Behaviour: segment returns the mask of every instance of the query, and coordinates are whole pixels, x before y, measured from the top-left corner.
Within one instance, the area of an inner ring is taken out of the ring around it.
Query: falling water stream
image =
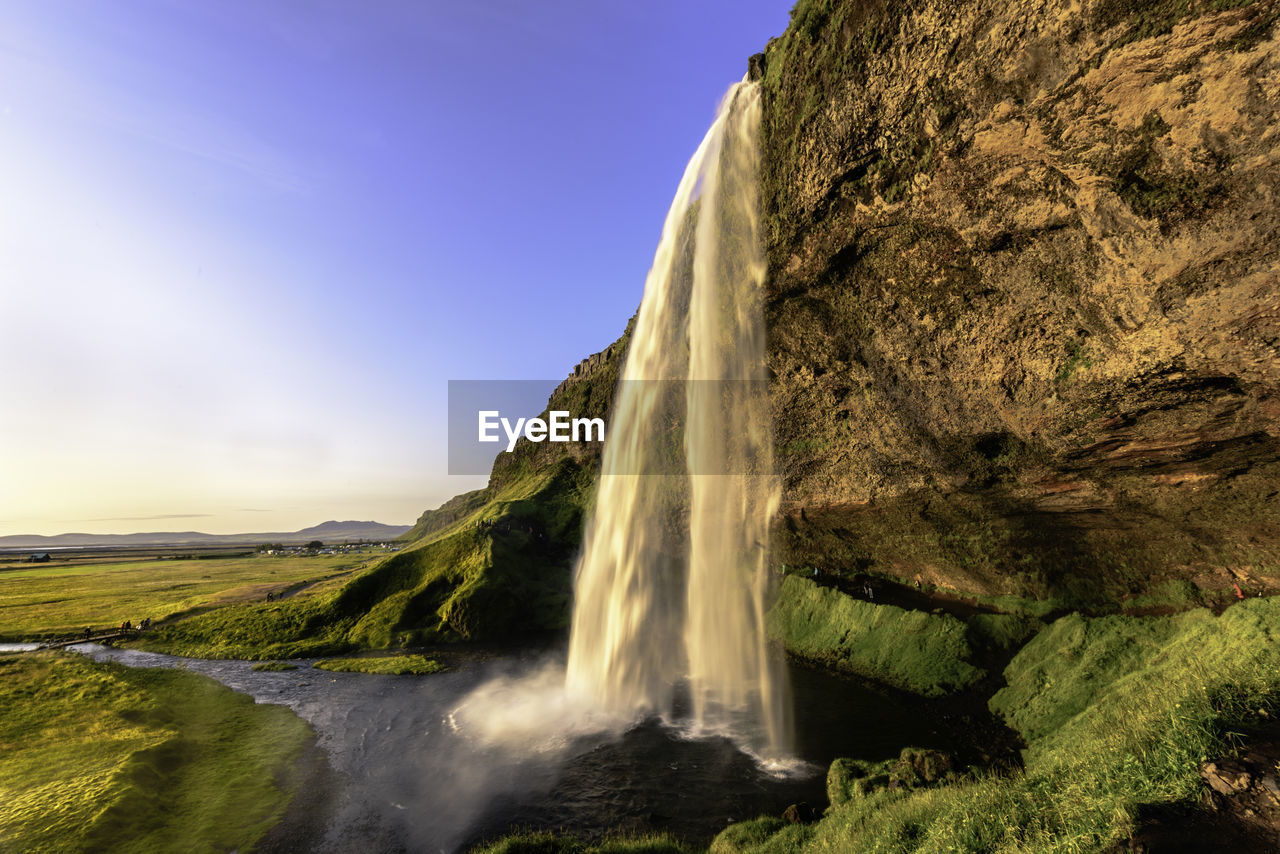
[[[566,678],[567,691],[625,719],[649,715],[672,716],[679,692],[686,691],[693,730],[730,736],[768,763],[787,759],[792,745],[786,687],[779,661],[767,649],[764,626],[769,522],[778,507],[779,485],[773,474],[772,429],[766,383],[761,292],[765,269],[758,227],[759,87],[744,80],[726,94],[711,127],[687,166],[666,219],[621,374],[594,510],[588,521],[576,578],[576,594]]]
[[[941,743],[931,724],[897,708],[890,697],[817,674],[794,670],[802,720],[800,743],[793,746],[787,671],[767,646],[764,627],[769,523],[779,504],[779,484],[774,474],[761,301],[764,264],[757,226],[759,91],[744,81],[731,88],[687,168],[667,216],[619,382],[595,505],[584,532],[569,651],[458,660],[454,672],[415,679],[320,672],[256,673],[247,662],[209,662],[86,646],[80,651],[137,666],[179,666],[199,670],[265,702],[286,703],[314,725],[331,767],[329,794],[300,799],[265,850],[295,850],[301,832],[310,851],[424,850],[450,852],[517,827],[555,827],[597,838],[611,830],[664,830],[704,845],[723,825],[806,798],[821,801],[821,769],[836,755],[883,759],[905,744]]]

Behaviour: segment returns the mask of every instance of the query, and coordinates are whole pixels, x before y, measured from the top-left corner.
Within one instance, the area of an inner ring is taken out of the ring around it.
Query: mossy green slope
[[[161,628],[142,639],[147,648],[203,657],[266,659],[329,655],[359,648],[379,648],[440,641],[497,639],[521,633],[563,629],[567,626],[571,596],[571,561],[580,538],[582,514],[592,492],[593,469],[564,457],[552,464],[505,471],[501,484],[488,490],[486,500],[439,530],[377,564],[338,589],[313,596],[222,609]]]
[[[973,653],[965,623],[950,615],[914,611],[862,601],[792,574],[783,580],[777,601],[768,616],[768,629],[793,655],[925,696],[939,696],[975,684],[986,672],[970,663]]]
[[[408,542],[416,542],[432,535],[462,518],[469,516],[486,502],[488,493],[486,489],[478,489],[455,496],[436,508],[424,511],[411,529],[398,539]]]
[[[19,852],[220,852],[250,849],[282,815],[298,782],[292,778],[294,762],[313,737],[309,727],[284,707],[261,705],[202,676],[179,670],[137,669],[93,662],[71,654],[40,653],[0,658],[0,850]]]
[[[349,583],[335,598],[334,609],[340,613],[363,614],[346,636],[354,643],[375,647],[414,642],[455,639],[492,639],[529,631],[563,629],[568,623],[571,589],[570,564],[581,535],[582,516],[592,491],[592,470],[568,458],[505,479],[476,510]]]
[[[1129,837],[1142,806],[1195,801],[1203,787],[1198,771],[1201,761],[1230,752],[1232,741],[1280,713],[1280,599],[1257,599],[1239,603],[1217,618],[1203,609],[1172,617],[1064,617],[1039,634],[1020,651],[1004,673],[1009,684],[990,703],[1027,739],[1024,770],[1007,776],[974,774],[947,784],[908,791],[871,787],[835,806],[815,826],[782,826],[771,817],[728,829],[712,844],[712,852],[1101,852]]]

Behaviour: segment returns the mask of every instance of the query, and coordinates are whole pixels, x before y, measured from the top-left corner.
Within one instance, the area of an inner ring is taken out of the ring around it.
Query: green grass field
[[[113,664],[100,664],[74,654],[48,652],[0,656],[0,823],[0,850],[19,852],[220,852],[250,849],[281,816],[300,780],[294,779],[294,762],[313,737],[309,726],[283,707],[259,704],[203,676],[181,670],[135,669]]]
[[[136,623],[147,617],[156,620],[202,608],[265,600],[268,593],[280,592],[302,581],[319,581],[384,557],[382,551],[367,555],[270,556],[188,559],[158,559],[90,564],[42,565],[0,572],[0,641],[48,638],[77,633],[86,627],[107,628],[128,620]]]
[[[442,672],[449,669],[434,659],[428,659],[420,654],[399,655],[322,660],[315,663],[315,668],[335,672],[392,675],[426,675]]]

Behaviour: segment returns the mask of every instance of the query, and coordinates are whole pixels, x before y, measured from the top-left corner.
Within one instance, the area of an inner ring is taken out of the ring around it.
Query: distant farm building
[[[51,561],[51,555],[47,552],[41,552],[39,553],[32,553],[27,560],[30,562],[42,563]]]

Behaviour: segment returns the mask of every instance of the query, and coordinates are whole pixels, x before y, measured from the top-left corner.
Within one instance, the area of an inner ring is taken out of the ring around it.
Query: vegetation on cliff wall
[[[924,696],[939,696],[974,684],[985,672],[971,663],[973,653],[965,624],[951,615],[912,611],[858,600],[795,575],[784,578],[777,601],[768,616],[770,634],[784,643],[788,652],[815,663],[876,680]]]
[[[1025,770],[1004,776],[971,773],[928,787],[890,786],[888,779],[846,786],[818,824],[785,825],[773,817],[728,828],[712,845],[712,852],[866,851],[1101,851],[1130,837],[1144,808],[1194,800],[1201,792],[1200,763],[1230,753],[1233,743],[1280,714],[1280,599],[1254,599],[1233,607],[1217,618],[1203,609],[1172,617],[1064,617],[1026,644],[1004,673],[1009,686],[992,697],[991,706],[1026,738]]]

